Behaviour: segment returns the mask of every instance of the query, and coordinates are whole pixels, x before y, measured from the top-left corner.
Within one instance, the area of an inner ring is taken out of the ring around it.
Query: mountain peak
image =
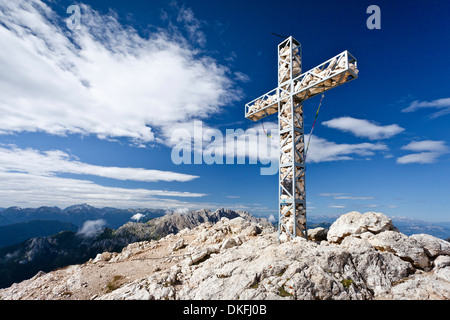
[[[92,206],[85,203],[81,203],[83,204],[78,204],[70,206],[64,209],[63,211],[67,211],[82,210],[87,210],[96,209],[96,208]]]
[[[272,226],[264,226],[239,216],[231,219],[224,217],[214,224],[208,221],[190,229],[186,228],[174,234],[170,234],[156,241],[142,241],[129,244],[120,253],[103,252],[87,263],[72,266],[45,274],[39,273],[31,279],[0,291],[2,299],[118,299],[176,299],[189,300],[220,299],[232,300],[271,299],[406,299],[447,299],[450,295],[450,243],[429,235],[421,234],[409,237],[399,232],[390,219],[383,214],[370,212],[363,214],[352,212],[341,217],[327,230],[308,230],[311,236],[320,234],[320,240],[297,238],[291,241],[279,243],[277,232]],[[224,213],[221,209],[214,214]],[[198,210],[198,215],[205,214]]]

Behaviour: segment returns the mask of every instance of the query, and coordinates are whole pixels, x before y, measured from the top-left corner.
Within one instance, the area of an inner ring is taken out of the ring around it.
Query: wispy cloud
[[[348,193],[320,193],[319,196],[330,197],[337,200],[369,200],[376,199],[375,197],[361,196],[350,196],[346,194]]]
[[[56,135],[76,134],[97,136],[102,139],[125,137],[137,145],[155,141],[155,129],[171,127],[177,122],[208,118],[239,97],[239,91],[234,88],[233,77],[229,70],[198,50],[198,42],[204,42],[200,29],[201,25],[190,9],[182,7],[177,17],[195,41],[189,41],[173,28],[160,29],[146,37],[141,37],[135,29],[120,24],[116,15],[101,15],[90,7],[81,4],[81,29],[70,30],[61,22],[66,17],[61,17],[42,1],[34,0],[23,2],[0,0],[0,41],[2,45],[0,52],[0,64],[2,71],[0,82],[0,134],[40,131]]]
[[[319,196],[340,196],[345,194],[347,193],[320,193]]]
[[[439,111],[433,112],[430,116],[430,118],[436,118],[450,113],[450,98],[441,98],[443,99],[439,99],[431,101],[422,101],[416,100],[411,103],[408,107],[402,110],[402,112],[412,112],[416,111],[420,109],[434,109]]]
[[[416,152],[416,153],[409,154],[401,157],[397,158],[397,164],[408,164],[412,163],[427,164],[433,163],[437,161],[439,157],[449,152],[449,148],[444,141],[424,140],[422,141],[414,141],[402,147],[401,149]]]
[[[26,207],[34,207],[51,204],[56,206],[65,207],[79,203],[87,203],[99,207],[112,206],[120,208],[173,208],[191,206],[201,207],[206,205],[173,199],[171,197],[192,197],[196,198],[204,196],[206,194],[163,190],[151,190],[140,188],[128,188],[103,186],[87,180],[76,179],[41,175],[19,172],[8,172],[0,171],[0,206],[4,207],[15,205]]]
[[[374,197],[368,197],[352,196],[335,196],[334,199],[341,200],[371,200],[376,198]]]
[[[81,175],[89,175],[113,179],[151,182],[156,181],[189,181],[198,177],[168,171],[150,170],[139,168],[130,168],[110,167],[93,165],[81,162],[73,156],[59,150],[45,151],[40,151],[33,149],[21,149],[14,146],[0,146],[0,206],[20,205],[25,206],[38,206],[51,204],[62,206],[67,206],[77,203],[89,203],[96,206],[113,206],[126,208],[135,207],[166,207],[171,208],[181,206],[186,207],[186,202],[170,199],[171,197],[192,198],[199,198],[206,195],[202,193],[167,190],[114,187],[105,186],[83,179],[61,177],[66,174]]]
[[[425,140],[421,141],[415,141],[411,142],[407,145],[403,146],[401,149],[405,150],[414,151],[419,151],[440,152],[446,152],[448,151],[448,147],[446,146],[445,141]]]
[[[97,219],[99,220],[89,220],[85,221],[83,225],[77,233],[78,234],[85,237],[90,237],[96,234],[106,225],[106,221],[102,219]]]
[[[77,160],[75,156],[70,155],[60,150],[41,151],[34,149],[21,149],[14,146],[5,147],[0,144],[0,171],[10,172],[14,171],[46,176],[52,176],[63,173],[83,175],[91,175],[120,180],[143,181],[147,182],[166,181],[176,181],[181,182],[190,181],[200,177],[199,176],[178,173],[169,171],[155,170],[151,170],[140,168],[118,167],[103,166],[87,164]]]
[[[378,125],[371,121],[363,119],[358,119],[350,117],[340,117],[338,118],[332,119],[321,123],[328,127],[351,133],[358,137],[367,138],[371,140],[376,140],[387,139],[392,137],[404,131],[405,129],[396,124],[381,126],[383,125]]]
[[[176,21],[182,24],[184,29],[187,31],[189,39],[193,42],[196,43],[202,47],[206,45],[206,36],[202,30],[202,26],[207,22],[202,21],[195,17],[193,10],[184,6],[180,7],[176,2],[172,1],[171,3],[171,7],[174,8],[177,13]]]

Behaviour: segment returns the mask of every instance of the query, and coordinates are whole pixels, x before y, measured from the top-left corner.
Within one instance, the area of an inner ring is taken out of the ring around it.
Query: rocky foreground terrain
[[[104,252],[88,262],[80,265],[74,265],[47,273],[40,272],[32,278],[0,291],[0,299],[264,299],[450,299],[450,242],[424,234],[407,236],[399,232],[390,219],[381,213],[370,212],[364,213],[350,212],[337,219],[329,229],[318,228],[309,230],[310,242],[300,238],[282,243],[277,241],[277,231],[269,225],[243,217],[230,219],[223,217],[215,223],[208,222],[170,234],[159,240],[137,242],[130,244],[119,253]]]

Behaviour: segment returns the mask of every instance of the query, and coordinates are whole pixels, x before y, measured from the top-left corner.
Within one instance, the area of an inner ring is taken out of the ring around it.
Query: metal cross
[[[245,118],[256,121],[278,112],[279,146],[279,174],[278,237],[281,242],[301,236],[307,239],[306,220],[305,167],[305,148],[303,114],[303,101],[357,78],[358,71],[356,59],[347,51],[341,53],[310,70],[302,74],[301,44],[291,36],[278,45],[278,86],[272,90],[245,105]]]

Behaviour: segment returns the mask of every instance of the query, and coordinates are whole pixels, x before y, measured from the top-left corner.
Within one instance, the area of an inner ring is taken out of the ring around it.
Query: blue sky
[[[449,4],[443,1],[291,1],[282,3],[273,1],[38,1],[0,1],[0,148],[0,207],[54,205],[62,207],[85,202],[95,206],[171,208],[179,210],[222,207],[246,210],[262,216],[277,215],[277,175],[261,175],[262,162],[241,164],[174,164],[171,158],[174,142],[170,140],[175,129],[192,133],[194,121],[200,121],[204,128],[225,134],[227,129],[262,130],[262,123],[244,119],[244,104],[276,87],[276,47],[283,39],[271,34],[292,35],[302,44],[303,70],[308,70],[347,49],[358,59],[359,78],[325,94],[308,156],[306,184],[308,215],[333,215],[354,211],[375,211],[429,221],[449,221],[450,134],[448,129],[450,121],[449,63],[450,45],[448,28]],[[373,3],[381,8],[381,29],[368,30],[366,9]],[[320,96],[304,102],[306,132],[310,131]],[[80,29],[69,29],[66,23],[68,7],[74,4],[80,7]],[[277,118],[273,115],[264,120],[265,129],[275,133]],[[271,150],[276,150],[276,138],[271,138]],[[192,144],[192,156],[198,149]],[[204,137],[204,147],[211,141]],[[260,138],[259,145],[268,142]]]

